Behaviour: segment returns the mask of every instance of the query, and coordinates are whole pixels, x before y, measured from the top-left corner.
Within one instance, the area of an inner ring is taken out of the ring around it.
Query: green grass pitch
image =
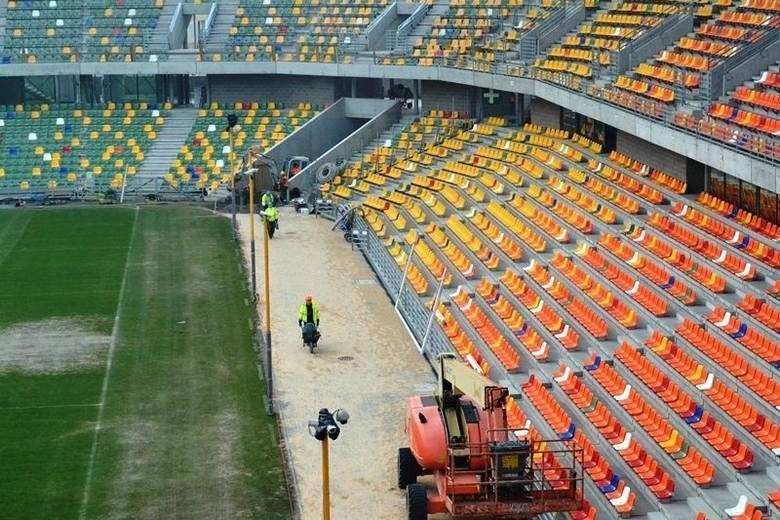
[[[259,379],[244,275],[227,220],[195,208],[177,207],[89,208],[0,211],[0,500],[2,517],[18,519],[165,518],[291,518],[275,434],[275,421],[264,413],[264,383]]]

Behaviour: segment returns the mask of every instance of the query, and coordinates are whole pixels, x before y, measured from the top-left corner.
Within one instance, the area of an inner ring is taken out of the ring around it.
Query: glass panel
[[[778,222],[777,209],[778,196],[775,193],[762,189],[760,191],[760,203],[759,208],[761,217],[772,222]]]
[[[740,192],[739,179],[730,175],[726,174],[725,177],[725,184],[724,199],[729,202],[735,205],[739,206],[740,204],[739,195],[740,197]]]
[[[710,192],[715,196],[722,199],[724,198],[724,189],[725,191],[724,183],[723,172],[716,170],[710,170],[710,183],[709,181]]]
[[[743,208],[751,213],[756,214],[758,210],[757,203],[757,190],[755,185],[743,181],[741,184],[741,205]]]

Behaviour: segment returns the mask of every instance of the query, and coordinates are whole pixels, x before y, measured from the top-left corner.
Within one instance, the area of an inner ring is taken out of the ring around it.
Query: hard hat
[[[312,301],[312,297],[311,295],[307,295],[305,298],[306,303],[307,302],[311,302]]]

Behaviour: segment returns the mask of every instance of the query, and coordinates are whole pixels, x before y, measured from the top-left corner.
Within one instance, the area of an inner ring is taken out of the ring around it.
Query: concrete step
[[[168,40],[169,27],[174,13],[175,13],[178,2],[173,0],[166,0],[159,17],[157,26],[150,38],[149,47],[152,52],[165,52],[169,49]]]
[[[157,138],[152,145],[143,163],[139,168],[137,176],[139,180],[150,177],[163,177],[167,172],[171,164],[176,157],[181,146],[185,141],[191,130],[193,125],[197,118],[198,110],[193,108],[176,108],[171,111],[167,117],[165,123],[158,133]]]
[[[209,53],[224,51],[228,37],[230,28],[232,27],[234,22],[236,9],[239,4],[238,0],[226,0],[218,2],[218,8],[217,13],[205,44],[205,51]]]

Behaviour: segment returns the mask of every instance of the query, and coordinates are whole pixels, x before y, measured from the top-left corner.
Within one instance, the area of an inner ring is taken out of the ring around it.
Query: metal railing
[[[408,37],[411,32],[425,17],[428,13],[430,6],[425,3],[420,3],[410,16],[399,25],[394,34],[391,34],[388,43],[388,48],[392,50],[401,47],[406,47],[405,44]]]
[[[432,314],[435,310],[428,309],[409,284],[403,281],[404,273],[383,245],[382,241],[364,219],[360,211],[355,211],[352,231],[361,237],[357,247],[363,254],[393,302],[397,313],[402,319],[407,330],[417,345],[418,350],[431,359],[435,359],[438,354],[453,351],[451,344],[444,334],[440,327],[431,323]],[[336,218],[335,207],[332,215],[322,214],[325,218]],[[409,262],[413,260],[408,257]]]
[[[203,41],[204,45],[208,38],[210,31],[217,16],[219,3],[217,2],[213,2],[208,15],[206,19],[202,30],[201,37],[202,43]]]

